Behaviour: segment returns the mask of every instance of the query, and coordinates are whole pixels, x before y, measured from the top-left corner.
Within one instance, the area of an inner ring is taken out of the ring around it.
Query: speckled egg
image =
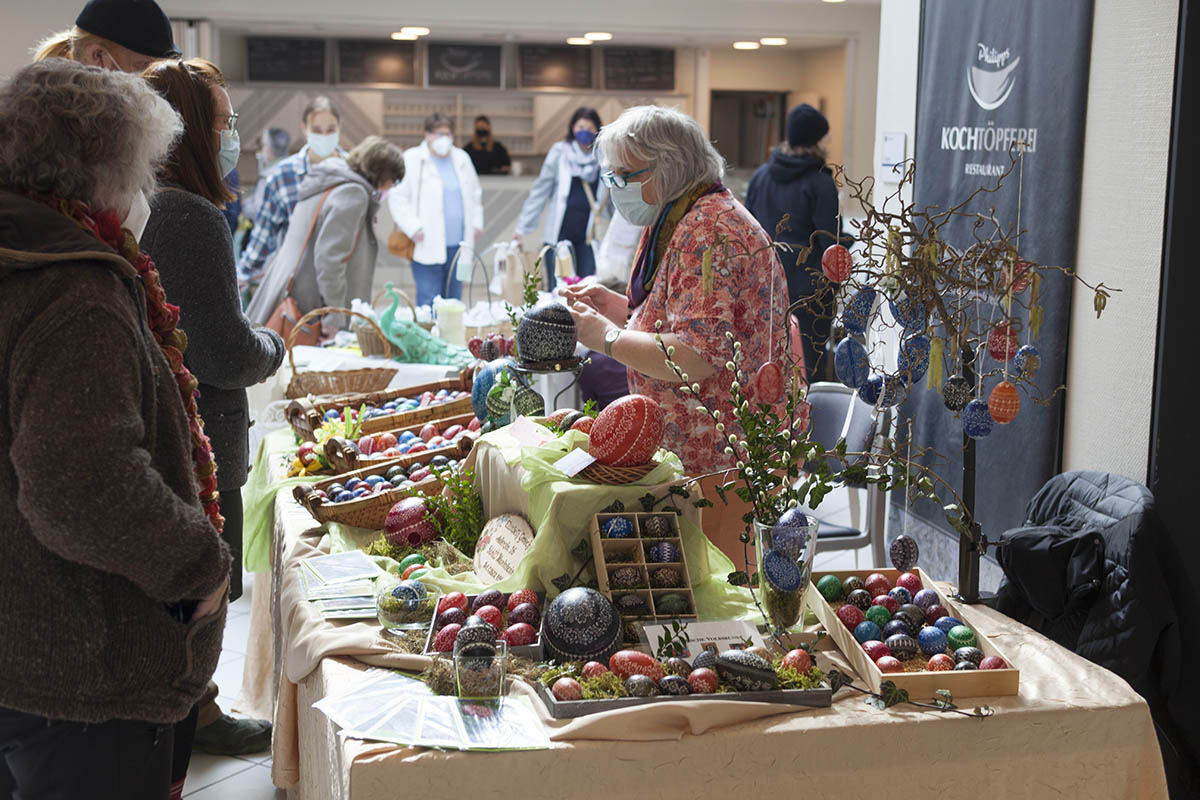
[[[898,611],[900,604],[896,599],[886,594],[881,594],[873,599],[872,605],[881,606],[888,611],[890,615],[894,615]]]
[[[692,663],[693,671],[704,668],[711,669],[715,667],[716,659],[716,653],[711,650],[706,649],[697,654]]]
[[[1037,348],[1032,345],[1023,345],[1017,352],[1013,359],[1013,366],[1016,373],[1028,380],[1032,379],[1036,373],[1040,365],[1040,354]]]
[[[617,589],[630,589],[638,587],[642,582],[642,574],[640,569],[636,567],[619,567],[621,568],[612,569],[609,574],[609,582],[612,588]]]
[[[973,662],[969,661],[963,661],[955,664],[954,671],[965,671],[976,670],[980,668]]]
[[[959,625],[951,629],[947,634],[950,648],[957,649],[963,647],[972,647],[976,646],[976,635],[974,631],[965,625]]]
[[[583,677],[595,677],[609,672],[609,669],[603,664],[597,661],[589,661],[583,666],[582,673]]]
[[[510,624],[517,623],[525,623],[536,627],[540,618],[540,613],[535,605],[530,603],[521,603],[510,611],[508,620]]]
[[[895,598],[902,606],[913,602],[912,596],[906,588],[899,586],[897,586],[888,591],[889,596]]]
[[[865,621],[865,616],[863,611],[856,606],[849,604],[843,604],[837,609],[836,614],[838,618],[848,630],[853,631],[861,622]]]
[[[659,542],[650,546],[648,550],[648,556],[650,561],[656,563],[677,563],[681,562],[679,548],[674,544],[670,542]]]
[[[919,554],[919,548],[915,539],[905,534],[901,534],[890,544],[889,553],[893,567],[903,572],[911,570],[917,565]]]
[[[828,574],[821,577],[817,584],[817,590],[827,602],[834,603],[840,600],[843,595],[843,589],[842,582],[834,575]]]
[[[659,689],[657,683],[651,678],[645,675],[631,675],[624,683],[626,693],[631,697],[651,697],[659,695]]]
[[[938,604],[940,599],[937,593],[932,589],[922,589],[909,601],[921,608],[922,610],[926,610],[933,605]]]
[[[989,411],[987,401],[977,398],[970,401],[962,412],[963,432],[972,439],[979,439],[987,437],[992,432],[993,421]]]
[[[769,662],[758,656],[742,650],[726,650],[718,655],[716,661],[716,671],[721,680],[740,691],[767,691],[778,688],[778,679]]]
[[[963,624],[962,621],[952,616],[944,616],[934,622],[933,624],[944,632],[947,633],[955,627]]]
[[[966,646],[954,649],[954,659],[956,663],[960,663],[964,661],[969,661],[977,665],[981,662],[984,656],[981,650],[973,646]]]
[[[477,595],[471,605],[473,610],[477,610],[485,606],[492,606],[498,608],[503,607],[505,603],[504,595],[500,591],[493,589],[487,589]]]
[[[943,383],[942,392],[943,402],[946,408],[952,411],[961,411],[972,400],[974,389],[973,385],[963,375],[952,375]]]
[[[485,622],[489,624],[494,628],[498,630],[502,627],[502,614],[498,607],[486,605],[479,608],[473,616],[477,616]]]
[[[438,534],[423,497],[407,497],[395,503],[388,513],[384,531],[387,541],[393,545],[417,547],[433,540]]]
[[[664,538],[672,536],[674,532],[671,521],[668,517],[661,515],[657,515],[644,518],[640,521],[642,536],[648,538]]]
[[[918,650],[918,642],[911,636],[899,634],[888,637],[883,641],[894,656],[902,661],[908,660],[916,655]]]
[[[658,685],[661,694],[677,696],[690,694],[691,690],[688,680],[680,675],[672,674],[665,676],[659,680]]]
[[[985,656],[978,665],[980,670],[1007,669],[1009,665],[1001,656]]]
[[[589,452],[599,463],[611,466],[634,466],[648,463],[661,444],[665,429],[665,417],[661,407],[653,398],[632,393],[616,400],[599,413],[589,435]]]
[[[936,627],[928,626],[919,631],[917,639],[920,649],[927,655],[932,655],[943,652],[946,648],[947,644],[947,638],[946,634]]]
[[[457,635],[461,629],[461,626],[457,624],[449,624],[442,628],[438,633],[433,643],[433,649],[438,652],[452,652]]]
[[[857,576],[851,576],[846,578],[842,582],[842,588],[843,596],[847,596],[852,592],[856,590],[866,590],[866,586],[863,580]]]
[[[885,626],[891,621],[891,614],[886,608],[880,605],[871,605],[864,613],[866,620],[871,621],[882,629]]]
[[[864,589],[855,589],[846,596],[846,602],[850,604],[858,607],[865,612],[872,606],[872,599],[870,594]]]
[[[601,530],[603,535],[607,538],[630,538],[634,536],[634,528],[633,523],[630,519],[623,517],[615,517],[604,520],[601,524]]]
[[[918,631],[925,625],[925,614],[924,610],[914,604],[902,604],[894,616],[906,620],[914,632]]]
[[[904,572],[897,578],[896,585],[901,586],[908,590],[913,595],[922,590],[923,586],[920,577],[912,572]]]
[[[898,373],[907,383],[914,384],[924,378],[930,366],[931,340],[921,333],[907,338],[902,341],[899,348],[897,367]]]
[[[553,685],[551,690],[556,700],[562,702],[582,700],[582,688],[578,681],[570,677],[560,677]]]
[[[573,661],[606,660],[619,649],[621,630],[620,616],[613,604],[598,591],[585,587],[574,587],[561,593],[547,605],[543,627],[543,645],[546,657],[562,663]]]
[[[682,585],[682,578],[677,570],[672,567],[663,567],[654,570],[651,574],[651,584],[656,588],[674,588]]]
[[[631,615],[647,613],[649,609],[646,600],[642,595],[633,593],[627,593],[616,596],[614,600],[617,608],[621,614]]]
[[[545,301],[528,310],[519,323],[515,338],[518,354],[522,362],[547,362],[564,361],[573,357],[577,340],[576,325],[567,307],[559,302]]]
[[[657,682],[664,674],[662,667],[653,657],[640,651],[627,649],[618,651],[612,655],[609,661],[609,669],[623,679],[636,674],[647,675]]]
[[[712,669],[703,667],[693,669],[687,678],[688,683],[693,693],[704,694],[716,692],[719,685],[719,679],[716,673]]]
[[[507,606],[510,611],[514,610],[519,605],[525,603],[532,604],[535,608],[539,608],[539,600],[537,594],[529,588],[522,588],[512,593],[507,602]]]
[[[886,576],[881,573],[873,573],[868,576],[864,582],[864,588],[871,594],[873,598],[886,593],[892,588],[892,584]]]
[[[930,657],[927,667],[929,671],[951,671],[954,667],[954,662],[951,657],[943,653],[939,653]]]
[[[850,334],[864,335],[876,299],[877,293],[875,289],[870,287],[865,287],[854,294],[846,305],[842,315],[843,326]]]
[[[878,640],[881,635],[881,631],[878,625],[869,620],[864,620],[855,627],[853,633],[854,637],[860,644],[867,641]]]
[[[687,599],[683,594],[677,593],[668,593],[655,597],[654,603],[656,610],[659,615],[669,615],[674,616],[687,613],[690,609],[690,605]]]
[[[804,577],[800,567],[794,559],[788,557],[778,549],[769,549],[764,554],[762,560],[762,573],[771,587],[781,592],[787,593],[794,592],[799,589]]]
[[[665,663],[665,667],[667,672],[685,677],[691,672],[692,668],[690,664],[684,659],[679,657],[670,657]]]
[[[800,673],[806,673],[812,666],[812,658],[806,650],[797,648],[789,651],[783,658],[782,661],[783,666],[793,669]]]
[[[488,623],[478,624],[468,624],[460,628],[454,641],[460,648],[468,644],[485,643],[494,643],[496,638],[496,629]]]

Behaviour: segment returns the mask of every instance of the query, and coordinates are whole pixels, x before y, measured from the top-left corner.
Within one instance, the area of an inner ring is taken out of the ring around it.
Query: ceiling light
[[[823,0],[823,2],[830,3],[840,3],[845,1],[843,0]]]
[[[414,34],[409,34],[402,32],[394,32],[390,35],[392,40],[401,41],[413,41],[418,39],[418,36]]]
[[[764,46],[784,46],[788,44],[788,39],[781,37],[764,37],[760,39],[760,43]]]
[[[430,34],[430,30],[428,27],[420,26],[406,26],[401,28],[401,33],[416,36],[424,36]]]
[[[583,37],[568,37],[565,42],[570,45],[584,46],[593,45],[593,40]]]
[[[612,40],[613,36],[611,33],[605,32],[589,32],[585,34],[585,38],[594,41],[608,41]]]
[[[733,43],[734,49],[741,50],[756,50],[760,48],[759,42],[753,41],[739,41]]]

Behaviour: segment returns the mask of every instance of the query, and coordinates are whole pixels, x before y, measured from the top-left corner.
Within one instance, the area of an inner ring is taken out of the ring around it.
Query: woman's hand
[[[423,229],[416,232],[411,238],[414,243],[419,243],[424,241],[425,235]]]
[[[628,316],[628,301],[625,296],[610,290],[596,283],[586,282],[563,288],[562,293],[569,307],[577,303],[581,303],[594,309],[613,324],[619,327],[624,327]]]
[[[192,615],[192,620],[197,620],[215,613],[219,608],[222,601],[228,593],[228,578],[226,578],[217,589],[201,600],[197,605]]]
[[[597,311],[595,307],[589,304],[577,301],[569,303],[569,310],[575,322],[578,341],[591,350],[603,352],[605,335],[616,326],[612,321]]]

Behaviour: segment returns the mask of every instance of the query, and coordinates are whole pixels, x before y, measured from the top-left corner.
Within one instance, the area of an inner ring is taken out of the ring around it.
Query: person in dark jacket
[[[168,300],[180,307],[180,323],[190,339],[185,361],[200,381],[199,403],[217,464],[217,482],[226,519],[223,535],[235,557],[231,577],[231,598],[241,595],[242,507],[241,488],[247,480],[249,411],[246,388],[264,380],[278,370],[284,355],[284,345],[279,335],[265,328],[254,328],[242,312],[230,232],[219,207],[232,197],[223,179],[234,163],[239,149],[233,113],[220,71],[209,62],[198,60],[158,62],[143,77],[181,113],[186,130],[159,175],[165,186],[154,198],[141,246],[158,262]],[[230,755],[256,751],[269,746],[269,723],[250,726],[220,713],[215,703],[215,685],[201,707],[196,746]]]
[[[180,130],[179,117],[139,77],[55,59],[25,67],[0,89],[0,309],[0,507],[0,539],[5,550],[0,568],[0,797],[142,798],[168,796],[175,724],[187,718],[217,666],[225,620],[230,554],[221,539],[209,453],[191,397],[195,382],[176,354],[186,346],[167,307],[153,263],[139,254],[133,234],[119,225],[135,195],[153,184],[155,168]]]
[[[796,256],[782,255],[790,302],[799,327],[809,379],[817,379],[824,365],[821,359],[830,333],[830,322],[833,312],[832,297],[815,295],[814,271],[820,272],[822,254],[834,241],[833,236],[838,220],[838,195],[831,171],[826,165],[826,146],[830,125],[821,111],[803,103],[788,114],[787,141],[772,152],[769,161],[757,169],[750,182],[746,198],[746,207],[774,240],[812,249],[804,262],[797,263]],[[799,308],[795,304],[803,298],[808,298]]]

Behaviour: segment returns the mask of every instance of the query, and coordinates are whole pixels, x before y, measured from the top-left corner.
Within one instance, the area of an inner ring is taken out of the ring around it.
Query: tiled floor
[[[184,791],[184,797],[201,800],[282,800],[286,793],[274,789],[270,776],[270,751],[242,757],[223,757],[193,754]],[[241,687],[243,661],[249,626],[250,596],[254,588],[253,575],[246,575],[243,596],[230,605],[225,632],[223,652],[214,677],[221,692],[218,701],[224,711],[228,714]]]

